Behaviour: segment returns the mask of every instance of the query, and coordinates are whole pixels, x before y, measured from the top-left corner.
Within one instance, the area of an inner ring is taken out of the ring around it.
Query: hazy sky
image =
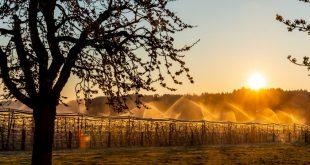
[[[288,33],[285,26],[274,19],[277,13],[282,15],[286,18],[305,18],[310,21],[310,5],[294,0],[192,0],[179,0],[171,4],[172,7],[185,21],[198,27],[189,31],[177,34],[177,38],[178,44],[189,43],[201,38],[201,42],[189,52],[186,60],[188,65],[195,80],[195,84],[184,83],[184,85],[179,87],[177,93],[195,93],[199,94],[202,92],[223,92],[232,90],[246,85],[247,78],[254,72],[258,72],[264,75],[268,82],[268,87],[279,87],[285,89],[306,89],[310,90],[310,78],[305,68],[298,67],[290,63],[286,58],[289,54],[301,58],[310,54],[310,37],[303,33],[296,32]],[[64,93],[72,93],[72,80],[67,86]],[[159,88],[158,93],[171,93]]]

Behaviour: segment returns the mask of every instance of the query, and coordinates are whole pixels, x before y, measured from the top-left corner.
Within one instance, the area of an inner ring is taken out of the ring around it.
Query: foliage
[[[76,87],[77,97],[84,96],[87,105],[92,97],[99,90],[109,97],[109,104],[113,105],[118,112],[127,108],[126,104],[127,94],[136,94],[136,103],[139,104],[140,90],[155,91],[153,83],[158,83],[163,87],[173,91],[176,89],[167,85],[167,79],[171,78],[175,84],[183,84],[176,78],[183,73],[193,84],[193,80],[183,60],[183,53],[189,50],[194,44],[176,49],[173,34],[194,27],[185,23],[172,11],[168,7],[168,3],[174,0],[78,0],[52,0],[48,1],[38,0],[1,0],[0,5],[0,35],[1,39],[0,58],[1,78],[4,91],[2,98],[7,99],[15,98],[33,109],[37,108],[37,103],[47,100],[56,105],[64,99],[60,94],[72,73],[80,80]]]
[[[308,22],[304,19],[296,19],[292,21],[293,20],[287,20],[283,18],[283,16],[277,14],[276,16],[276,20],[283,23],[287,26],[288,31],[291,32],[295,30],[296,30],[307,33],[309,36],[310,34],[310,23]],[[300,66],[304,66],[308,68],[309,71],[310,69],[310,64],[309,57],[305,56],[302,61],[303,62],[298,62],[296,58],[294,58],[290,55],[289,54],[288,58],[291,62],[295,64]],[[308,0],[298,0],[305,3],[310,3],[310,1]]]

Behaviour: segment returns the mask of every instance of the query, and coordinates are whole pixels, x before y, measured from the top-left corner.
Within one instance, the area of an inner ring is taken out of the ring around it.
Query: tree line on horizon
[[[191,101],[209,109],[211,112],[215,113],[221,111],[227,111],[232,108],[227,104],[231,104],[235,105],[241,109],[246,113],[251,114],[256,111],[267,109],[270,109],[275,112],[282,111],[293,115],[302,117],[305,123],[310,124],[310,92],[306,90],[284,90],[279,88],[265,89],[258,91],[245,88],[241,88],[231,92],[213,93],[203,93],[199,95],[189,94],[180,95],[182,94],[144,95],[140,100],[147,105],[151,103],[153,105],[160,111],[164,113],[174,104],[181,99],[185,99]],[[107,115],[118,116],[126,113],[126,111],[121,113],[115,112],[113,110],[107,103],[107,97],[97,97],[90,103],[88,108],[84,108],[78,107],[77,101],[73,100],[67,103],[72,113],[73,112],[80,112],[91,115]],[[127,104],[130,110],[137,108],[133,101],[128,100]],[[141,107],[141,111],[146,110],[147,112],[147,108]],[[66,108],[64,105],[62,108]]]

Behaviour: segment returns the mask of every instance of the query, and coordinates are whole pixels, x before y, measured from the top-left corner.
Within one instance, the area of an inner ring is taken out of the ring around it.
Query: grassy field
[[[54,164],[129,164],[133,165],[138,164],[210,164],[214,165],[219,164],[310,164],[310,146],[277,145],[246,145],[242,146],[221,146],[199,147],[176,147],[142,148],[124,148],[112,149],[88,150],[55,151],[53,160]],[[30,152],[0,152],[0,164],[30,164]]]

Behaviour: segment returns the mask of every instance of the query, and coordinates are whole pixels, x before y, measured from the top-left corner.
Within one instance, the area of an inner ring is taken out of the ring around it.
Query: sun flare
[[[266,81],[265,77],[262,74],[256,73],[254,74],[253,74],[249,77],[247,82],[250,89],[257,90],[259,90],[265,87],[266,87]]]

